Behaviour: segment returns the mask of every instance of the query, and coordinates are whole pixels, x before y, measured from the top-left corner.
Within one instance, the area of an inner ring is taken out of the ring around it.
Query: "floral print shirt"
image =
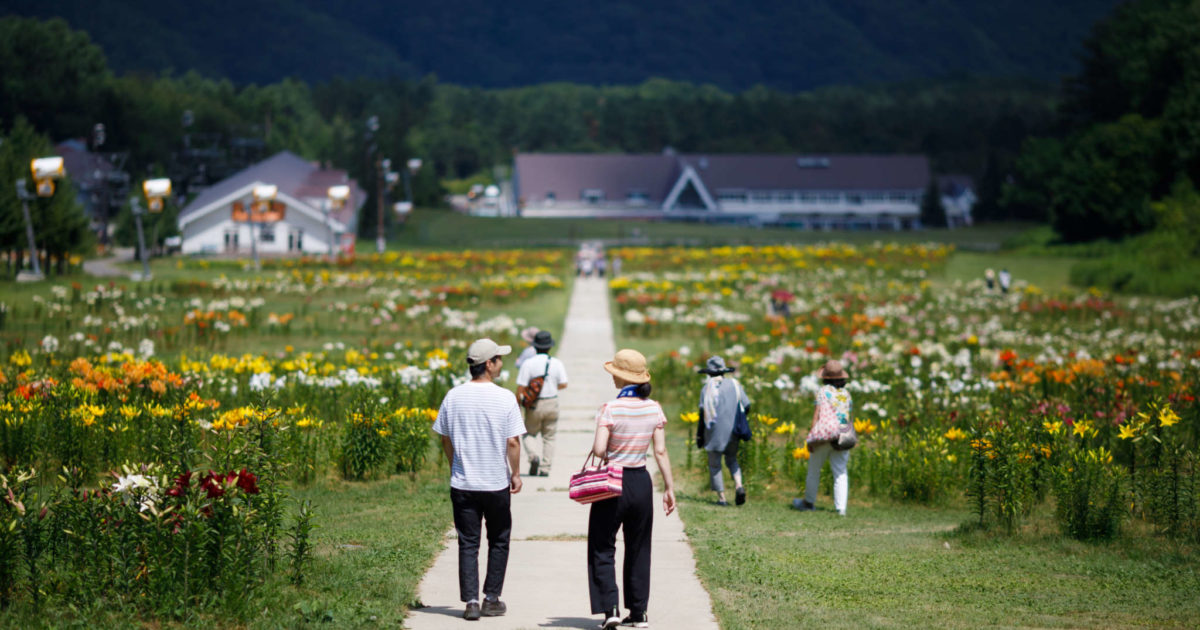
[[[848,390],[830,385],[824,385],[816,392],[817,419],[807,438],[807,442],[827,441],[836,438],[840,431],[840,425],[851,423],[852,398]]]

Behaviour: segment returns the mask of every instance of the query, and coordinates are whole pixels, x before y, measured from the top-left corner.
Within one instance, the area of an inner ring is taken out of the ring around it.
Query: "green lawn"
[[[959,527],[971,518],[960,504],[936,507],[903,504],[868,496],[852,487],[847,518],[835,515],[827,492],[820,495],[817,512],[802,513],[789,509],[791,498],[802,494],[802,488],[786,481],[770,488],[751,482],[749,502],[743,507],[717,507],[700,466],[686,467],[686,429],[676,421],[670,441],[685,529],[696,555],[698,573],[711,596],[720,626],[727,630],[746,628],[786,629],[803,628],[1023,627],[1040,628],[1134,627],[1200,628],[1200,565],[1195,548],[1142,534],[1100,544],[1081,543],[1058,535],[1047,508],[1032,517],[1029,525],[1013,536]]]
[[[583,240],[619,241],[628,244],[718,245],[723,244],[808,243],[827,241],[866,243],[878,241],[909,243],[918,242],[938,242],[953,243],[962,248],[991,250],[1028,230],[1029,225],[1013,224],[979,226],[952,230],[936,229],[917,231],[823,231],[675,222],[626,221],[591,219],[544,219],[471,217],[451,211],[417,209],[405,224],[393,228],[389,249],[428,248],[470,248],[475,249],[570,245]],[[373,251],[373,243],[362,241],[359,245],[359,252]]]
[[[966,282],[983,279],[986,269],[992,269],[998,274],[1001,269],[1008,269],[1014,282],[1025,281],[1043,290],[1054,291],[1069,288],[1069,274],[1071,266],[1080,259],[1069,257],[1036,256],[1021,253],[1005,252],[987,252],[957,251],[948,258],[942,279],[950,282],[959,281]]]

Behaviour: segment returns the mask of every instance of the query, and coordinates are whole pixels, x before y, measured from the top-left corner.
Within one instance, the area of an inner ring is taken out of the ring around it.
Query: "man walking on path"
[[[503,367],[503,357],[511,352],[511,346],[500,346],[490,339],[480,339],[471,344],[466,355],[472,380],[450,390],[443,399],[433,430],[441,436],[443,450],[451,466],[451,498],[459,548],[458,572],[461,601],[466,602],[463,618],[476,621],[481,616],[498,616],[506,614],[506,606],[499,598],[504,584],[512,523],[511,496],[521,490],[519,437],[526,432],[514,394],[495,383]],[[487,529],[488,549],[487,572],[483,587],[485,598],[481,605],[479,599],[478,556],[481,528],[485,520]]]
[[[529,475],[549,476],[554,454],[554,446],[559,416],[559,391],[568,387],[568,378],[564,365],[560,360],[549,355],[549,350],[555,345],[550,332],[543,330],[536,333],[532,345],[537,354],[522,363],[517,377],[518,399],[524,400],[533,394],[526,389],[534,387],[540,378],[541,383],[536,405],[525,410],[525,424],[527,432],[523,439],[530,466]]]

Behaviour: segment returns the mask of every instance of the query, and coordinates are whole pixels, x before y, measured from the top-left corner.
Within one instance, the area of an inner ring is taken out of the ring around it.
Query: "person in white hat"
[[[535,327],[527,327],[521,331],[520,335],[522,339],[527,345],[517,357],[515,361],[515,367],[519,370],[525,361],[537,355],[537,352],[533,344],[535,337],[540,330]]]
[[[511,353],[511,346],[500,346],[490,339],[480,339],[470,345],[466,357],[472,380],[451,389],[443,399],[433,430],[440,435],[443,450],[451,466],[450,491],[459,549],[459,584],[461,601],[467,602],[463,617],[470,620],[506,614],[506,605],[499,599],[505,578],[511,530],[511,495],[521,491],[522,482],[519,470],[520,440],[525,428],[515,395],[495,382],[503,367],[503,357]],[[478,554],[483,521],[487,523],[488,555],[487,571],[483,587],[484,599],[481,606],[479,597]]]
[[[668,517],[676,508],[670,462],[665,443],[665,415],[659,403],[649,398],[651,387],[645,357],[634,349],[621,349],[603,368],[612,375],[614,384],[620,390],[617,398],[604,404],[597,413],[593,453],[613,465],[622,467],[622,492],[620,496],[592,503],[589,517],[588,540],[588,569],[591,613],[604,615],[603,628],[609,630],[618,626],[648,627],[647,613],[650,587],[651,541],[653,518],[653,483],[646,467],[647,451],[652,448],[663,482],[663,510]],[[615,572],[615,550],[616,536],[619,529],[624,533],[624,596],[629,615],[622,620],[619,613],[619,594]]]

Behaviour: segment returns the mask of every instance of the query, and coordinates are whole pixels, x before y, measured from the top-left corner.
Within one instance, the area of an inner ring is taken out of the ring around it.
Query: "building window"
[[[604,200],[604,191],[601,189],[584,189],[581,194],[581,199],[587,203],[592,204],[598,204]]]
[[[846,195],[846,199],[847,203],[854,205],[861,205],[863,202],[863,196],[858,193],[850,193]]]
[[[631,206],[643,206],[647,205],[649,201],[649,197],[647,192],[640,190],[630,190],[627,195],[627,204]]]
[[[259,241],[266,243],[275,243],[275,229],[274,225],[268,224],[259,224]]]
[[[821,193],[820,198],[822,202],[829,203],[837,203],[841,201],[841,196],[839,193],[827,192],[825,193]]]
[[[795,194],[791,191],[780,191],[775,193],[774,199],[777,203],[790,204],[795,201]]]
[[[799,196],[802,203],[809,204],[815,204],[820,201],[820,197],[817,193],[813,192],[802,192]]]
[[[906,203],[911,201],[909,193],[898,192],[893,192],[889,195],[889,199],[891,202]]]
[[[772,193],[769,191],[755,191],[751,193],[751,202],[758,204],[763,204],[770,203],[772,199]]]
[[[738,203],[747,203],[747,192],[740,190],[718,190],[717,194],[719,202]]]

